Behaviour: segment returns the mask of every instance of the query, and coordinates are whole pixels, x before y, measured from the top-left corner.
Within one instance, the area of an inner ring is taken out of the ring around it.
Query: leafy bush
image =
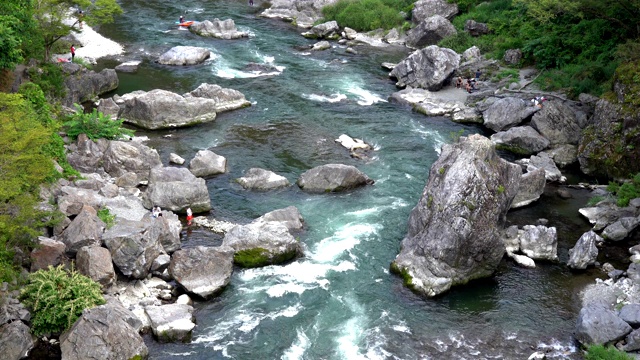
[[[349,27],[358,31],[369,31],[381,28],[387,30],[398,26],[402,26],[405,21],[403,14],[409,13],[412,6],[412,2],[407,0],[341,0],[331,5],[325,6],[322,10],[325,21],[336,20],[341,27]]]
[[[43,125],[51,125],[53,121],[52,120],[50,114],[50,109],[44,93],[40,87],[36,84],[32,82],[28,82],[21,85],[19,89],[18,93],[24,96],[24,98],[30,102],[33,108],[38,115]]]
[[[76,104],[76,113],[70,116],[63,126],[67,133],[72,139],[76,139],[81,134],[86,134],[89,139],[96,140],[102,138],[112,140],[120,138],[124,136],[133,136],[133,131],[122,127],[123,119],[113,120],[110,117],[99,112],[94,108],[92,112],[88,114],[84,113],[82,107]]]
[[[99,210],[98,209],[97,215],[99,219],[100,219],[106,224],[107,228],[110,228],[115,222],[115,215],[111,214],[108,208],[103,208]]]
[[[66,91],[64,84],[64,76],[60,67],[56,64],[44,63],[39,68],[33,67],[27,71],[32,82],[40,86],[46,97],[49,99],[64,98]]]
[[[587,352],[585,355],[585,360],[630,360],[635,359],[626,353],[626,352],[618,350],[618,349],[612,346],[596,345],[592,345],[587,348]]]
[[[105,303],[99,284],[74,270],[68,271],[61,265],[56,267],[49,266],[48,270],[43,269],[29,275],[27,284],[20,293],[24,304],[32,310],[32,332],[38,336],[44,334],[59,334],[72,326],[82,313],[84,309],[91,308]]]
[[[611,183],[607,186],[607,190],[612,193],[617,197],[617,206],[624,207],[628,205],[631,199],[640,197],[640,173],[637,173],[631,180],[620,185],[616,183]]]

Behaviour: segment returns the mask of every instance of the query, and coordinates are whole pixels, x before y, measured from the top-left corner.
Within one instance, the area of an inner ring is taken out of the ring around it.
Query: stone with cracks
[[[458,12],[458,8],[457,4],[449,2],[445,0],[419,0],[414,3],[411,15],[411,19],[414,24],[418,24],[424,20],[434,15],[439,15],[451,21]]]
[[[191,97],[214,100],[215,102],[214,108],[217,113],[243,108],[251,105],[251,104],[240,91],[228,88],[222,88],[221,86],[214,84],[202,83],[199,87],[189,92],[182,95],[186,99]]]
[[[191,340],[192,331],[195,327],[193,312],[194,310],[192,306],[184,304],[169,304],[158,306],[149,306],[145,307],[145,311],[151,322],[151,328],[155,337],[161,342],[187,342]]]
[[[177,251],[173,254],[169,268],[169,272],[176,282],[188,292],[205,299],[211,298],[218,294],[229,283],[233,269],[233,249],[226,247],[210,247],[198,246],[194,248],[184,249]]]
[[[160,56],[157,61],[158,63],[166,65],[191,65],[200,64],[210,57],[210,50],[204,48],[189,46],[177,46],[172,48]]]
[[[20,321],[13,321],[13,322],[0,325],[0,354],[2,354],[2,358],[8,360],[17,360],[26,358],[30,350],[35,346],[31,335],[29,327]]]
[[[577,242],[574,247],[569,250],[569,259],[567,264],[570,268],[577,269],[586,269],[587,267],[595,264],[597,259],[598,253],[597,243],[604,241],[601,237],[591,230],[582,235]]]
[[[524,254],[533,259],[555,261],[558,259],[557,254],[557,235],[555,227],[547,227],[540,225],[536,226],[530,225],[525,225],[521,234],[520,235],[520,249]]]
[[[444,38],[455,35],[457,31],[451,22],[444,17],[439,15],[434,15],[422,21],[415,27],[411,29],[407,32],[406,45],[411,48],[418,49],[430,45],[435,45]]]
[[[260,252],[258,260],[259,264],[255,263],[251,266],[261,266],[279,264],[299,256],[303,253],[301,244],[291,235],[288,228],[284,223],[280,222],[266,221],[268,222],[259,221],[244,225],[239,225],[234,227],[226,233],[222,244],[231,248],[237,253],[244,251]],[[246,266],[246,264],[235,262],[242,266]]]
[[[568,106],[559,101],[545,101],[542,109],[534,114],[531,122],[532,126],[542,135],[549,140],[551,145],[557,145],[570,144],[577,145],[581,135],[581,130],[575,112]]]
[[[86,246],[77,251],[75,264],[78,271],[82,274],[101,284],[103,288],[107,288],[115,282],[116,276],[112,260],[111,254],[108,249],[96,246]]]
[[[150,169],[163,166],[159,154],[156,150],[138,142],[110,141],[109,145],[105,151],[103,158],[103,166],[105,171],[113,177],[118,177],[123,175],[128,172],[135,173],[138,181],[143,181],[147,180]]]
[[[65,259],[65,253],[66,245],[62,242],[48,238],[42,237],[38,237],[37,243],[38,245],[32,251],[30,256],[31,260],[31,266],[30,270],[32,273],[41,269],[46,269],[50,266],[59,266]]]
[[[194,176],[201,177],[206,177],[226,173],[226,158],[215,153],[209,150],[199,150],[189,164],[189,169]]]
[[[73,75],[64,77],[64,83],[66,94],[62,102],[63,106],[71,107],[75,104],[80,104],[84,102],[89,101],[98,96],[118,88],[119,80],[115,69],[104,69],[98,73],[83,66],[73,63],[64,63],[61,68],[67,75]]]
[[[297,207],[293,206],[290,206],[285,208],[276,210],[270,212],[265,214],[254,221],[274,221],[283,223],[290,230],[299,230],[303,229],[304,225],[304,220]]]
[[[455,51],[445,48],[441,48],[435,45],[431,45],[423,49],[415,51],[408,57],[402,61],[388,74],[393,78],[397,79],[396,86],[403,88],[408,86],[416,88],[421,88],[432,91],[440,90],[458,67],[460,62],[460,56]]]
[[[640,223],[640,217],[624,217],[609,225],[602,231],[602,237],[607,240],[614,241],[620,241],[626,239],[629,235],[633,233]]]
[[[599,306],[589,305],[580,310],[576,326],[575,337],[579,342],[586,346],[594,344],[610,344],[623,338],[633,330],[631,326],[618,317],[613,311]]]
[[[106,227],[105,223],[98,218],[96,210],[90,206],[84,206],[82,210],[62,233],[61,238],[66,247],[66,253],[73,257],[81,247],[95,245],[100,246],[102,243],[102,238],[103,232]]]
[[[231,19],[220,20],[216,18],[211,21],[207,20],[201,22],[197,22],[191,25],[189,29],[191,32],[201,36],[210,37],[228,40],[233,39],[245,38],[249,36],[249,33],[245,31],[239,31],[236,27],[235,22]]]
[[[549,141],[537,132],[536,130],[529,126],[519,126],[517,127],[513,127],[505,131],[501,131],[492,135],[491,136],[491,141],[498,147],[502,149],[508,150],[514,153],[524,155],[530,155],[535,154],[545,149],[549,146]]]
[[[533,114],[540,109],[534,106],[529,106],[524,100],[513,97],[508,97],[499,99],[491,104],[483,113],[484,123],[485,126],[490,129],[497,132],[518,125],[523,121],[533,115]]]
[[[521,168],[500,158],[497,154],[489,139],[477,134],[461,138],[458,143],[443,146],[441,155],[431,168],[428,182],[417,205],[413,209],[409,218],[408,232],[402,243],[401,250],[392,265],[392,269],[403,275],[407,285],[417,292],[431,297],[442,293],[456,285],[464,284],[471,280],[490,276],[496,269],[505,252],[505,246],[500,236],[500,229],[506,221],[506,214],[518,190],[521,177]]]
[[[522,175],[520,186],[511,206],[512,209],[522,207],[530,204],[538,200],[544,191],[546,182],[544,169],[537,169]]]
[[[375,183],[374,181],[355,167],[350,165],[336,164],[328,164],[313,168],[301,174],[296,183],[302,190],[312,192],[338,192]]]
[[[154,206],[160,206],[161,208],[184,214],[189,206],[194,213],[199,213],[206,212],[212,209],[211,202],[207,187],[204,179],[196,177],[187,168],[166,167],[153,169],[150,173],[148,188],[143,195],[143,202],[145,207],[150,209]]]
[[[145,344],[137,329],[126,320],[136,318],[131,312],[115,302],[111,301],[104,305],[84,310],[80,318],[74,323],[72,327],[60,336],[60,347],[62,354],[62,359],[71,360],[101,359],[106,360],[135,359],[133,358],[146,359],[148,355],[148,349]]]
[[[286,178],[271,171],[259,168],[251,168],[245,172],[244,176],[235,180],[244,188],[254,190],[271,190],[289,186],[290,184]]]

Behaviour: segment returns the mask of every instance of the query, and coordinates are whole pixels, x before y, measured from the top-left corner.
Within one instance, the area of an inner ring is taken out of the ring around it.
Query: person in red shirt
[[[75,53],[75,48],[73,44],[72,44],[70,48],[71,55],[71,59],[72,63],[74,61]]]

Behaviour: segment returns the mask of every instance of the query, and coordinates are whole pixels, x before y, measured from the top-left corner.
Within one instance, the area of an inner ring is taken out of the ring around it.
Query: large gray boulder
[[[525,225],[520,235],[520,250],[527,256],[532,259],[554,261],[558,260],[557,251],[557,233],[555,227],[547,227],[540,225],[536,226],[530,225]]]
[[[236,253],[234,259],[237,264],[244,267],[256,267],[283,263],[296,257],[301,256],[303,252],[301,244],[291,235],[287,226],[280,222],[267,221],[267,222],[258,221],[245,225],[237,225],[227,232],[223,240],[223,246],[230,246]]]
[[[567,264],[570,268],[582,270],[588,268],[587,267],[596,263],[598,252],[597,244],[604,240],[594,232],[591,230],[582,235],[577,242],[574,247],[569,250],[569,259]]]
[[[633,233],[636,228],[640,225],[640,217],[623,217],[611,224],[606,227],[602,232],[602,237],[607,240],[614,241],[620,241],[626,239],[629,235]]]
[[[130,172],[136,174],[138,181],[143,181],[147,180],[150,169],[163,166],[159,155],[156,150],[138,142],[110,141],[108,147],[104,152],[103,161],[103,165],[106,172],[113,177],[118,177]]]
[[[326,38],[330,39],[339,37],[340,28],[337,22],[335,20],[316,25],[311,28],[308,32],[304,32],[302,35],[307,38],[316,39]]]
[[[213,121],[216,117],[217,102],[212,99],[191,96],[186,98],[178,94],[169,91],[156,89],[148,92],[138,91],[132,93],[123,95],[121,98],[123,109],[120,116],[124,121],[149,130],[183,127]]]
[[[37,242],[37,246],[33,249],[30,255],[31,263],[30,271],[33,272],[37,271],[41,269],[46,269],[50,266],[59,266],[65,259],[65,254],[66,246],[63,242],[43,237],[38,237]]]
[[[0,325],[0,354],[2,354],[2,358],[6,360],[17,360],[26,358],[31,349],[35,346],[30,331],[29,327],[20,321],[14,321],[12,322]]]
[[[491,135],[491,140],[498,148],[510,151],[517,154],[524,155],[530,155],[535,154],[545,149],[549,146],[549,141],[537,132],[536,130],[529,126],[518,126]]]
[[[499,99],[491,104],[483,113],[484,123],[485,126],[490,129],[497,132],[518,125],[523,121],[539,110],[537,107],[528,105],[525,101],[519,98],[511,97],[507,97]]]
[[[337,2],[337,0],[274,0],[270,2],[271,6],[260,14],[260,16],[268,18],[275,18],[284,20],[293,23],[299,27],[306,28],[310,28],[317,21],[323,17],[322,12],[323,7]]]
[[[280,222],[284,224],[289,230],[299,230],[303,229],[304,225],[304,220],[297,207],[293,206],[290,206],[285,208],[272,211],[267,213],[255,220],[256,221],[271,221]]]
[[[66,247],[66,253],[73,257],[81,247],[95,245],[100,246],[102,243],[102,238],[103,232],[106,227],[105,223],[98,218],[96,210],[90,206],[84,206],[81,211],[74,219],[64,231],[61,236],[62,241]]]
[[[539,168],[543,168],[545,171],[545,177],[548,181],[555,182],[553,181],[565,182],[566,178],[562,174],[551,157],[546,153],[542,152],[537,155],[532,155],[528,160],[522,163],[526,164],[527,171],[532,171]]]
[[[375,183],[374,181],[355,167],[350,165],[336,164],[328,164],[313,168],[301,174],[296,183],[302,190],[312,192],[338,192]]]
[[[414,24],[418,24],[430,17],[435,15],[439,15],[451,21],[458,12],[458,7],[456,3],[451,3],[445,0],[419,0],[414,3],[413,9],[411,15],[411,19]]]
[[[155,337],[161,342],[187,342],[191,340],[192,331],[195,327],[193,312],[194,310],[192,306],[184,304],[168,304],[159,306],[146,306],[145,311],[151,322],[151,328]]]
[[[457,32],[452,23],[444,17],[439,15],[434,15],[422,21],[415,27],[411,29],[407,32],[406,45],[409,47],[416,49],[429,45],[435,45],[444,38],[455,35]]]
[[[189,29],[191,32],[201,36],[210,37],[228,40],[233,39],[245,38],[249,36],[249,33],[245,31],[239,31],[236,27],[235,23],[232,19],[220,20],[216,18],[211,21],[207,20],[201,22],[197,22],[191,25]]]
[[[77,270],[82,274],[101,284],[103,288],[107,288],[115,282],[116,276],[113,265],[111,254],[108,249],[96,246],[86,246],[77,251],[75,265]]]
[[[246,99],[244,94],[236,90],[222,87],[214,84],[202,83],[199,87],[188,93],[183,94],[183,98],[187,99],[191,97],[201,98],[214,100],[215,104],[214,108],[217,113],[243,108],[251,105],[251,103]]]
[[[440,90],[444,84],[459,66],[460,60],[460,56],[455,51],[445,48],[441,48],[435,45],[432,45],[420,50],[417,50],[393,68],[389,75],[393,78],[397,79],[396,86],[403,88],[408,86],[416,88],[421,88],[433,91]]]
[[[417,205],[413,209],[409,218],[408,232],[402,243],[401,250],[392,265],[393,270],[403,275],[407,285],[420,294],[435,296],[446,291],[452,286],[466,283],[471,280],[490,276],[496,269],[505,252],[505,246],[500,237],[500,229],[506,220],[506,214],[518,190],[522,171],[518,165],[507,162],[499,157],[489,139],[477,134],[461,138],[458,143],[443,146],[440,157],[431,167],[428,182]]]
[[[110,360],[133,359],[133,358],[146,359],[148,355],[148,350],[137,330],[126,320],[136,318],[131,312],[115,302],[108,303],[91,309],[84,310],[81,316],[68,331],[64,332],[60,338],[60,346],[62,354],[62,359],[71,360],[101,359]]]
[[[186,209],[190,207],[194,213],[199,213],[206,212],[212,209],[211,202],[207,187],[204,179],[196,177],[186,168],[167,167],[163,168],[153,168],[150,173],[148,187],[143,196],[143,202],[145,207],[150,209],[156,206],[179,213],[186,213]]]
[[[177,46],[172,48],[160,56],[157,61],[158,63],[166,65],[191,65],[200,64],[210,57],[210,50],[204,48],[189,46]]]
[[[512,203],[511,208],[514,209],[526,206],[538,200],[543,193],[546,185],[545,173],[544,169],[538,169],[524,174],[523,173],[518,191]]]
[[[156,219],[151,218],[146,222],[150,223],[149,229],[150,237],[157,238],[166,253],[170,254],[181,248],[180,232],[182,231],[182,224],[179,218],[175,213],[166,210],[161,212],[162,216],[158,216]]]
[[[271,171],[259,168],[251,168],[245,172],[244,176],[235,180],[244,188],[254,190],[271,190],[289,186],[290,184],[286,178]]]
[[[99,139],[96,141],[91,140],[84,134],[80,134],[77,139],[76,142],[67,146],[67,160],[72,167],[82,173],[90,173],[97,172],[102,169],[102,158],[110,142],[105,139]]]
[[[120,83],[115,69],[104,69],[98,73],[92,70],[88,70],[83,66],[72,63],[64,63],[62,66],[63,72],[70,76],[65,77],[64,84],[67,93],[62,101],[63,106],[71,107],[75,104],[79,104],[91,100],[100,95],[116,89]]]
[[[233,269],[233,249],[226,247],[207,247],[199,246],[194,248],[184,249],[176,251],[173,255],[169,267],[169,272],[176,282],[188,292],[196,295],[204,299],[208,299],[213,297],[223,290],[225,286],[229,283]]]
[[[578,318],[574,336],[579,342],[586,346],[594,344],[610,344],[623,338],[633,330],[631,326],[617,316],[613,311],[599,306],[588,305],[581,309]]]
[[[574,163],[577,161],[577,146],[568,144],[559,145],[551,149],[546,150],[543,152],[548,153],[558,167],[562,168]]]
[[[144,279],[149,273],[152,263],[160,254],[164,252],[158,238],[154,236],[153,232],[149,230],[152,221],[157,220],[152,218],[147,218],[142,221],[136,221],[120,220],[103,234],[105,245],[109,250],[114,263],[123,275],[137,279]]]
[[[575,113],[570,107],[559,101],[547,101],[541,110],[535,113],[532,118],[531,124],[537,131],[549,140],[551,145],[573,144],[577,145],[581,135],[581,130]]]
[[[189,170],[194,175],[198,177],[207,177],[221,174],[226,172],[226,158],[215,153],[209,150],[199,150],[189,164]]]

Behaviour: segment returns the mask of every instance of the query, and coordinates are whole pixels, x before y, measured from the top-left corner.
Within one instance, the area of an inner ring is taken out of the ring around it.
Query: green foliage
[[[240,266],[246,268],[252,268],[264,266],[270,264],[269,251],[263,248],[252,248],[254,249],[243,250],[237,251],[234,255],[234,262]]]
[[[410,289],[413,288],[413,281],[412,276],[411,276],[406,268],[400,268],[396,262],[392,262],[390,266],[390,272],[400,276],[403,280],[403,284]]]
[[[506,68],[501,70],[495,74],[494,75],[492,79],[494,81],[500,81],[506,78],[510,78],[510,82],[518,82],[519,80],[519,70],[515,69]]]
[[[91,64],[84,59],[79,57],[75,57],[73,60],[73,63],[75,63],[84,67],[88,69],[92,69],[93,67]]]
[[[64,84],[64,76],[60,67],[56,64],[49,63],[45,63],[38,67],[31,68],[27,71],[32,82],[38,85],[48,99],[63,98],[66,92]]]
[[[72,326],[82,313],[84,309],[91,308],[105,303],[99,284],[74,270],[68,271],[61,265],[55,268],[51,266],[46,270],[40,270],[29,275],[27,285],[21,290],[21,298],[23,302],[32,312],[32,332],[38,336],[44,334],[59,334]]]
[[[505,187],[503,185],[499,185],[497,188],[497,193],[499,194],[503,194],[505,191]]]
[[[617,197],[617,206],[624,207],[628,205],[630,200],[636,198],[640,197],[640,173],[637,173],[631,180],[620,185],[618,183],[614,183],[610,182],[606,189]]]
[[[412,6],[412,2],[408,0],[341,0],[331,5],[326,6],[321,10],[326,21],[336,20],[341,27],[349,27],[358,31],[369,31],[381,28],[387,30],[396,27],[403,27],[405,20],[403,13],[408,13]]]
[[[41,51],[42,46],[39,42],[39,35],[37,25],[33,16],[33,8],[31,0],[3,0],[0,4],[0,69],[13,69],[15,65]]]
[[[40,87],[36,84],[32,82],[26,82],[20,86],[18,93],[24,96],[25,99],[31,103],[33,108],[37,114],[42,124],[46,126],[51,125],[53,122],[50,116],[50,108],[44,93]]]
[[[584,359],[587,360],[630,360],[635,359],[623,351],[621,351],[616,348],[612,346],[596,345],[590,345],[587,349]]]
[[[113,226],[115,222],[115,215],[111,214],[108,208],[103,208],[99,210],[98,209],[97,214],[98,218],[100,219],[106,224],[107,228],[109,228]]]
[[[118,139],[124,136],[133,136],[133,131],[122,127],[123,119],[113,120],[110,117],[99,112],[94,108],[92,112],[88,114],[84,114],[82,107],[76,104],[76,113],[70,116],[63,126],[69,137],[76,139],[81,134],[86,134],[89,139],[96,140],[102,138],[111,140]]]
[[[591,207],[594,206],[605,199],[605,197],[603,196],[598,195],[590,198],[587,203],[587,206]]]

